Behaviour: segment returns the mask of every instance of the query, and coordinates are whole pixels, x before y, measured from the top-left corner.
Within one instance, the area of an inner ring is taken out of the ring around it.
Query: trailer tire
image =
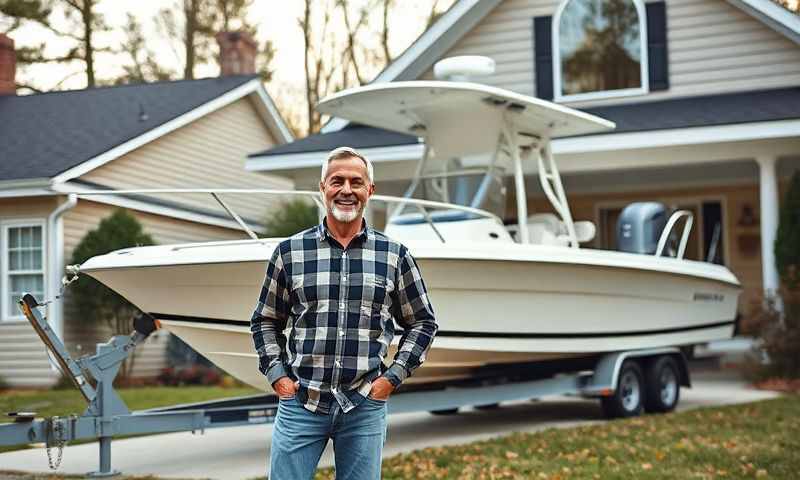
[[[674,410],[678,403],[680,396],[680,373],[676,362],[673,357],[667,355],[654,358],[648,365],[645,372],[646,390],[644,407],[648,413],[664,413]]]
[[[644,377],[641,366],[635,361],[631,360],[626,360],[620,369],[616,389],[612,395],[601,398],[601,405],[604,413],[607,418],[622,418],[633,417],[641,415],[644,409],[644,403],[646,395]]]

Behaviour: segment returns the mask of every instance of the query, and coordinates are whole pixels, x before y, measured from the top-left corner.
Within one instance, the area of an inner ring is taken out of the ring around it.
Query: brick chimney
[[[221,71],[220,76],[232,75],[255,74],[255,62],[257,50],[257,44],[249,34],[245,32],[220,32],[216,36],[220,49],[219,61]]]
[[[0,32],[0,95],[16,95],[15,77],[16,71],[16,55],[15,51],[14,40]]]

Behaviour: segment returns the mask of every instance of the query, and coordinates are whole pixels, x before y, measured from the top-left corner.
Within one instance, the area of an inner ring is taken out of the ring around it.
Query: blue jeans
[[[382,449],[386,437],[387,417],[387,403],[369,398],[365,399],[354,409],[345,414],[335,402],[329,414],[313,413],[305,409],[295,398],[280,400],[272,437],[269,479],[274,480],[295,480],[312,479],[323,451],[329,439],[333,439],[336,475],[337,480],[369,480],[380,479]]]

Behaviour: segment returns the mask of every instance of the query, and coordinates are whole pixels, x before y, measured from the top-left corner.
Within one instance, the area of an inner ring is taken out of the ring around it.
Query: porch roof
[[[586,112],[615,122],[618,128],[602,135],[609,135],[638,132],[727,125],[784,120],[800,119],[800,87],[787,88],[690,97],[579,109]],[[294,142],[249,155],[250,160],[259,159],[263,170],[269,170],[269,163],[271,159],[282,164],[293,156],[319,152],[326,152],[340,146],[346,145],[358,148],[375,148],[418,144],[417,137],[367,126],[350,124],[342,130],[312,135]],[[307,165],[297,165],[301,168]]]

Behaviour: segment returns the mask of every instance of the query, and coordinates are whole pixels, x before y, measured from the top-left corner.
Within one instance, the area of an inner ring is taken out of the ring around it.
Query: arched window
[[[554,54],[554,87],[556,100],[576,100],[622,96],[647,93],[648,89],[646,22],[645,10],[641,0],[564,0],[554,18],[553,38]]]

